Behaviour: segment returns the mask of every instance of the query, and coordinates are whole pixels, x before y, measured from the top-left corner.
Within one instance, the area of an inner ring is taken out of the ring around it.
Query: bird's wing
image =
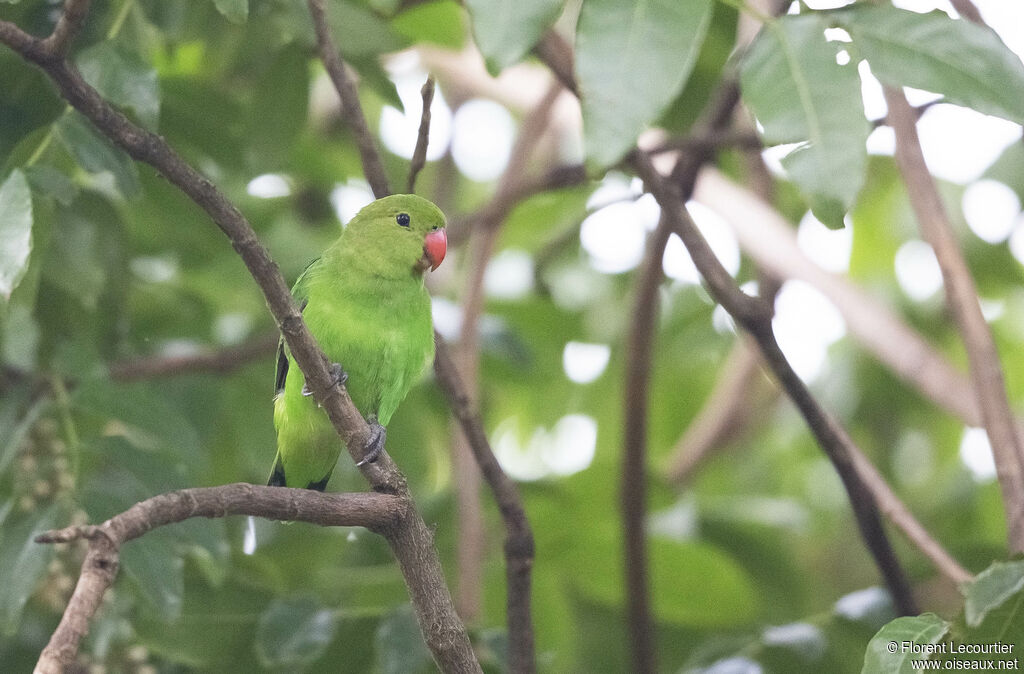
[[[285,341],[282,337],[279,341],[277,353],[277,361],[275,375],[275,395],[281,394],[284,390],[289,368],[289,355]],[[307,289],[305,281],[307,273],[312,266],[318,262],[319,258],[309,263],[292,288],[292,295],[298,301],[300,312],[304,311],[308,303]]]

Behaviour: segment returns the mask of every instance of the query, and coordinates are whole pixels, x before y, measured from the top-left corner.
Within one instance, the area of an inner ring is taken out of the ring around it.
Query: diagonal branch
[[[794,371],[779,347],[772,329],[770,307],[742,291],[719,261],[693,222],[678,191],[654,167],[648,155],[640,151],[633,151],[631,161],[638,174],[663,209],[663,216],[670,220],[673,231],[683,240],[695,265],[707,283],[709,292],[737,322],[754,337],[768,366],[801,413],[819,444],[832,462],[846,489],[861,533],[884,578],[899,613],[912,616],[918,612],[906,577],[886,536],[876,502],[855,469],[853,443],[840,424],[820,406]]]
[[[406,193],[411,194],[415,193],[415,186],[418,175],[425,165],[428,145],[431,120],[431,107],[435,92],[435,80],[429,76],[421,89],[422,108],[417,140],[410,164],[406,189]]]
[[[226,374],[261,358],[268,358],[275,353],[279,339],[279,334],[269,333],[237,344],[217,350],[182,356],[157,356],[132,358],[113,362],[108,366],[111,378],[117,381],[128,382],[159,377],[193,373],[207,373]]]
[[[161,494],[141,502],[97,526],[77,526],[44,533],[36,538],[37,543],[63,543],[86,538],[89,542],[79,579],[60,623],[49,643],[42,652],[35,669],[38,674],[59,674],[74,660],[81,640],[88,631],[88,622],[99,606],[106,591],[114,581],[118,568],[120,547],[126,542],[139,537],[155,528],[195,517],[218,518],[234,515],[247,515],[277,520],[303,521],[323,526],[360,526],[379,532],[393,525],[406,516],[409,500],[398,496],[373,493],[328,494],[307,490],[260,486],[244,483],[237,483],[216,487],[188,489]]]
[[[263,293],[270,310],[318,404],[323,408],[354,459],[359,459],[369,437],[368,426],[346,392],[329,374],[327,359],[306,326],[277,267],[240,211],[206,178],[184,161],[162,138],[135,125],[100,96],[65,59],[53,60],[38,40],[27,35],[8,22],[0,22],[0,40],[30,62],[41,68],[56,85],[61,96],[93,123],[99,131],[135,159],[152,166],[202,208],[229,239]],[[455,612],[430,531],[413,506],[408,508],[404,517],[382,530],[400,565],[425,641],[444,671],[475,672],[481,671],[464,626]],[[361,470],[376,492],[390,493],[412,502],[406,479],[385,453],[377,463],[364,466]],[[53,639],[50,645],[63,655],[68,651]],[[89,595],[86,599],[98,601],[102,595]]]
[[[484,477],[493,491],[506,528],[507,613],[509,636],[508,666],[511,672],[528,674],[536,670],[531,609],[531,577],[534,549],[533,537],[515,485],[504,473],[492,452],[473,400],[450,359],[445,341],[435,332],[436,357],[435,369],[455,414],[462,425],[464,435]],[[334,81],[343,105],[357,112],[349,119],[362,118],[361,107],[354,87],[339,86],[339,81]],[[367,143],[363,157],[365,172],[369,173],[371,164],[380,164],[379,153],[368,132],[362,133],[357,130],[357,134]],[[526,162],[525,151],[514,151],[501,184],[511,188],[513,181],[508,176],[521,171]],[[308,0],[318,31],[330,42],[330,34],[323,17],[322,0]],[[429,138],[429,126],[424,133],[424,123],[421,118],[421,136],[417,144],[425,148]],[[516,147],[532,147],[533,141],[521,137]],[[424,86],[424,115],[430,114]],[[375,193],[378,198],[389,193],[385,184],[383,193]],[[522,154],[521,166],[516,158]],[[552,92],[549,107],[555,99]],[[522,136],[527,136],[525,123]],[[427,630],[421,621],[421,629]],[[511,190],[498,189],[503,193]]]
[[[314,25],[320,57],[341,99],[342,108],[353,131],[360,154],[365,176],[376,198],[380,198],[391,194],[388,178],[358,99],[358,93],[346,70],[329,28],[324,0],[308,0],[308,6]]]
[[[993,452],[1007,520],[1008,542],[1011,553],[1024,552],[1024,450],[1007,397],[1001,363],[991,332],[982,314],[976,289],[968,267],[961,253],[943,203],[925,162],[916,128],[916,118],[902,91],[886,87],[885,95],[889,110],[889,121],[896,135],[896,160],[907,187],[908,196],[924,238],[932,247],[942,272],[947,302],[956,321],[967,353],[973,387]]]
[[[531,573],[534,556],[534,543],[532,531],[517,487],[501,468],[491,449],[476,406],[465,392],[445,343],[440,335],[436,335],[436,353],[434,367],[438,382],[459,422],[484,478],[492,490],[501,515],[506,525],[504,552],[506,559],[507,613],[509,640],[509,672],[528,673],[535,671],[533,630],[531,616]]]

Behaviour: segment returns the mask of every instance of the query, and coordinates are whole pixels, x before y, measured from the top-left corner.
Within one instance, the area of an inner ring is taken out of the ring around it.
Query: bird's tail
[[[286,481],[285,472],[279,451],[275,459],[274,466],[268,479],[267,485],[284,487],[288,486]],[[333,471],[333,468],[321,480],[307,484],[305,488],[322,492],[324,491]]]
[[[267,486],[287,486],[286,483],[284,468],[279,451],[276,456],[273,468],[267,482]]]

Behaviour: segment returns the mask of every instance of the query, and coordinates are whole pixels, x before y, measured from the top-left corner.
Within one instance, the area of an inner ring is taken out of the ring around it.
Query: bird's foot
[[[338,385],[344,385],[348,379],[348,375],[340,363],[332,363],[329,367],[329,372],[334,383]],[[308,383],[304,383],[301,392],[302,395],[307,397],[312,395],[312,390],[309,388]]]
[[[370,430],[370,434],[364,447],[364,455],[362,459],[356,463],[357,467],[376,462],[383,451],[386,439],[386,428],[373,419],[368,422]]]

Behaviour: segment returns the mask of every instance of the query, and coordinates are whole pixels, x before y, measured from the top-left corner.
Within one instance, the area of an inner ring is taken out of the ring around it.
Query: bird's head
[[[431,202],[415,195],[400,194],[381,198],[364,207],[348,225],[348,234],[372,244],[379,264],[378,270],[387,276],[411,269],[416,276],[422,275],[427,269],[434,270],[440,265],[446,255],[447,245],[445,216],[438,207]]]

